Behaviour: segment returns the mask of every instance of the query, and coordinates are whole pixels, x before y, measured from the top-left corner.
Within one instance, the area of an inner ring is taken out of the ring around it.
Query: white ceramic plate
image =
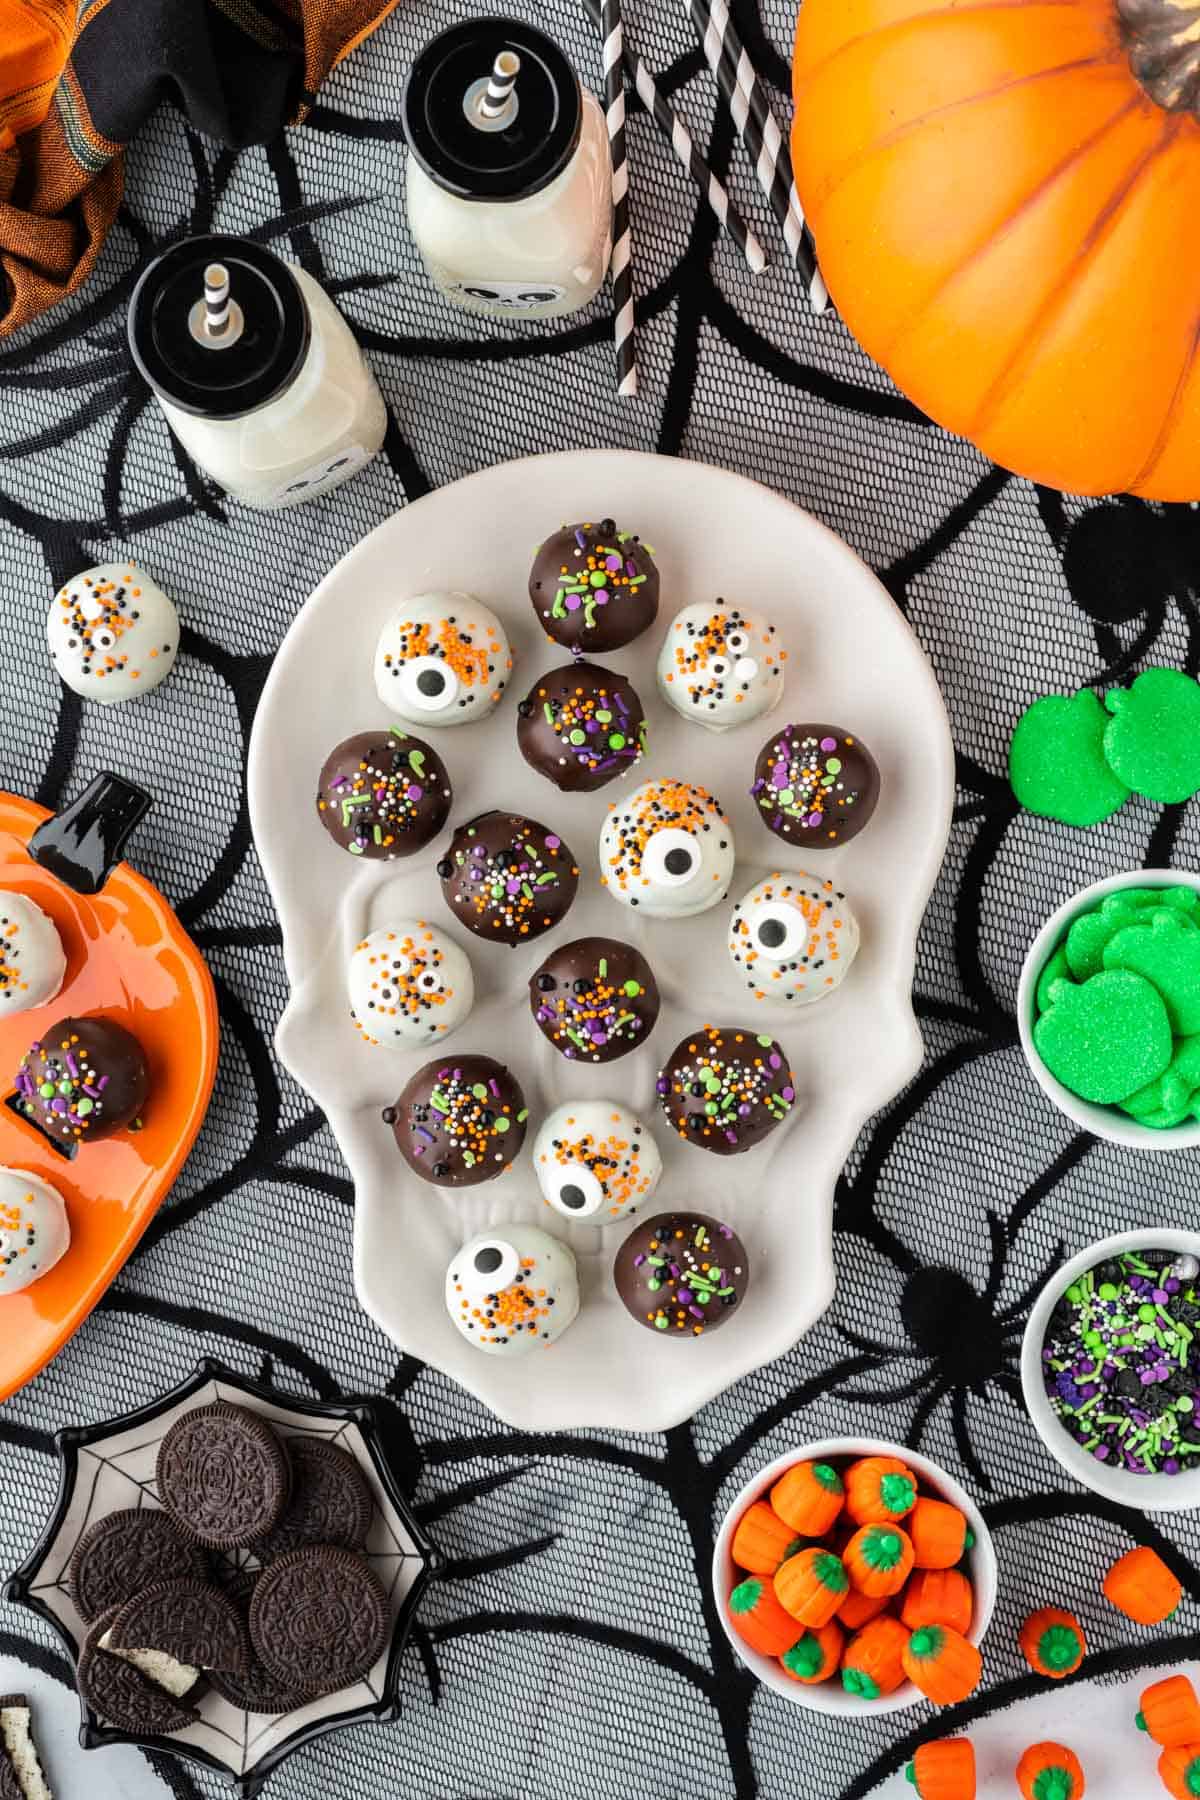
[[[848,547],[784,498],[740,477],[689,462],[609,450],[528,459],[486,471],[429,495],[378,527],[329,574],[303,608],[279,651],[259,707],[248,763],[253,834],[278,907],[292,998],[276,1037],[279,1057],[325,1111],[355,1180],[355,1280],[360,1301],[399,1347],[453,1375],[513,1427],[542,1430],[583,1427],[662,1430],[686,1418],[737,1378],[787,1351],[830,1303],[834,1285],[831,1224],[834,1183],[860,1126],[915,1073],[922,1049],[910,1003],[916,931],[945,847],[953,795],[953,755],[945,712],[931,670],[891,598]],[[513,950],[487,944],[453,923],[434,870],[449,833],[408,863],[355,863],[321,829],[313,803],[321,763],[342,737],[391,722],[374,691],[371,662],[379,628],[400,598],[436,587],[471,590],[503,618],[516,663],[504,701],[485,722],[428,734],[446,763],[456,792],[450,827],[492,806],[529,814],[563,835],[584,873],[568,918],[544,939]],[[538,629],[525,584],[536,545],[563,521],[612,515],[655,547],[663,580],[658,624],[607,662],[633,678],[649,717],[649,753],[629,781],[675,775],[713,790],[732,820],[739,860],[729,902],[679,924],[640,918],[600,889],[596,846],[603,816],[624,785],[567,797],[526,766],[515,746],[516,705],[537,677],[565,658]],[[410,1175],[379,1115],[431,1050],[393,1051],[361,1042],[349,1017],[344,965],[366,932],[406,915],[434,921],[466,947],[476,975],[476,1010],[447,1046],[500,1057],[520,1078],[532,1116],[523,1154],[509,1173],[475,1189],[439,1190]],[[801,867],[799,854],[766,831],[748,794],[757,750],[785,720],[835,723],[862,735],[882,769],[877,815],[855,841],[807,860],[846,891],[862,923],[863,947],[843,987],[800,1013],[744,997],[725,947],[731,903],[772,869]],[[597,1230],[561,1219],[542,1202],[529,1157],[537,1124],[555,1104],[590,1096],[622,1100],[650,1122],[667,1166],[650,1213],[688,1205],[729,1221],[743,1237],[753,1265],[748,1302],[721,1330],[684,1343],[665,1341],[630,1319],[611,1286],[610,1266],[627,1224]],[[444,1268],[467,1236],[512,1218],[538,1222],[568,1242],[580,1261],[582,1315],[557,1344],[513,1360],[483,1355],[459,1335],[443,1307]],[[654,1103],[656,1069],[685,1032],[703,1023],[746,1024],[779,1037],[797,1073],[799,1104],[763,1146],[723,1159],[673,1138]],[[784,699],[771,717],[718,736],[677,717],[655,693],[654,662],[669,619],[686,602],[733,598],[775,620],[789,653]],[[527,979],[555,943],[600,932],[638,945],[656,971],[664,1006],[650,1044],[603,1068],[566,1063],[541,1036],[527,1012]]]

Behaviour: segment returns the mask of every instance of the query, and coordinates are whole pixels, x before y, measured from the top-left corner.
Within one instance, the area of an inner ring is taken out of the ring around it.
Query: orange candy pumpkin
[[[968,1523],[963,1513],[949,1503],[921,1495],[904,1525],[913,1544],[915,1568],[943,1569],[952,1567],[960,1561],[968,1545]]]
[[[941,1624],[920,1627],[908,1638],[903,1655],[903,1670],[927,1698],[938,1705],[950,1705],[965,1699],[978,1687],[982,1672],[982,1661],[979,1649],[962,1634]]]
[[[1182,1674],[1175,1674],[1151,1685],[1143,1691],[1136,1720],[1139,1729],[1146,1731],[1155,1743],[1166,1748],[1200,1742],[1200,1702],[1190,1679]]]
[[[969,1631],[973,1613],[973,1590],[967,1577],[958,1569],[927,1569],[915,1571],[905,1588],[900,1613],[901,1621],[912,1631],[930,1623],[947,1625],[964,1634]]]
[[[842,1627],[834,1620],[816,1630],[806,1630],[797,1641],[780,1659],[781,1666],[791,1678],[805,1685],[814,1685],[829,1679],[837,1669],[842,1653],[845,1637]]]
[[[916,1792],[917,1800],[976,1800],[977,1788],[976,1766],[973,1746],[968,1739],[946,1739],[919,1746],[906,1773]]]
[[[1174,1614],[1182,1598],[1182,1586],[1158,1554],[1147,1546],[1139,1546],[1126,1553],[1111,1566],[1104,1579],[1103,1592],[1111,1604],[1137,1623],[1152,1626],[1163,1622]]]
[[[752,1575],[734,1587],[728,1600],[728,1615],[733,1628],[749,1647],[765,1656],[780,1657],[793,1645],[801,1634],[801,1627],[781,1606],[769,1579]]]
[[[1176,1746],[1164,1750],[1158,1761],[1157,1768],[1162,1783],[1175,1800],[1195,1800],[1200,1794],[1200,1741],[1186,1745]]]
[[[849,1642],[842,1657],[842,1683],[846,1691],[861,1698],[873,1700],[894,1692],[905,1680],[903,1654],[909,1641],[909,1634],[895,1617],[884,1614],[866,1624]]]
[[[779,1517],[772,1507],[763,1501],[755,1501],[742,1515],[733,1534],[731,1549],[732,1560],[741,1568],[752,1574],[772,1576],[797,1543],[796,1535]]]
[[[836,1616],[840,1623],[849,1631],[856,1631],[888,1608],[891,1597],[886,1595],[870,1596],[851,1588],[840,1604]]]
[[[911,1513],[917,1501],[916,1482],[906,1465],[893,1456],[879,1455],[860,1459],[852,1464],[845,1473],[845,1513],[855,1525],[896,1521]]]
[[[797,1534],[811,1538],[821,1537],[830,1531],[842,1510],[844,1501],[844,1487],[841,1476],[832,1464],[821,1462],[801,1462],[788,1469],[771,1489],[770,1504],[781,1519]]]
[[[781,1564],[774,1577],[775,1594],[784,1611],[800,1625],[819,1629],[832,1619],[848,1590],[847,1572],[841,1560],[834,1552],[819,1544],[801,1550]]]
[[[800,199],[816,239],[824,278],[847,326],[917,406],[1006,467],[1056,488],[1096,495],[1128,491],[1165,501],[1200,498],[1200,233],[1200,94],[1194,69],[1194,10],[1182,0],[1058,0],[1054,5],[997,4],[995,0],[804,0],[795,41],[793,158]]]
[[[1086,1790],[1084,1773],[1078,1758],[1069,1747],[1050,1741],[1044,1741],[1028,1747],[1017,1764],[1016,1777],[1023,1800],[1081,1800]]]
[[[905,1531],[897,1525],[874,1524],[861,1527],[851,1538],[844,1552],[845,1567],[854,1589],[871,1597],[894,1595],[902,1589],[913,1567],[913,1547]]]
[[[1019,1633],[1019,1645],[1026,1660],[1034,1671],[1055,1680],[1062,1680],[1080,1666],[1086,1652],[1086,1642],[1082,1626],[1074,1616],[1060,1609],[1043,1608],[1030,1615],[1025,1621]]]

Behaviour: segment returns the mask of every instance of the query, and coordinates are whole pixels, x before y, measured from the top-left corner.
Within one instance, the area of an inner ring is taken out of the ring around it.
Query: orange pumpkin
[[[796,1536],[767,1502],[755,1501],[738,1521],[731,1544],[732,1558],[739,1567],[753,1574],[772,1575],[797,1544]]]
[[[842,1627],[834,1620],[817,1629],[806,1631],[780,1659],[781,1666],[790,1677],[805,1685],[815,1685],[828,1679],[837,1669],[842,1653],[845,1637]]]
[[[942,1625],[931,1625],[920,1628],[909,1637],[903,1653],[903,1666],[906,1674],[929,1700],[938,1705],[950,1705],[965,1699],[978,1687],[982,1672],[982,1661],[979,1649],[962,1634]]]
[[[1030,1615],[1025,1621],[1019,1633],[1019,1644],[1025,1658],[1033,1670],[1054,1680],[1061,1680],[1079,1667],[1086,1652],[1086,1642],[1082,1626],[1073,1615],[1056,1608],[1043,1608]]]
[[[966,1576],[958,1569],[935,1570],[916,1570],[905,1588],[900,1611],[901,1620],[911,1631],[928,1624],[945,1624],[965,1634],[969,1631],[973,1613],[973,1590]]]
[[[781,1564],[774,1577],[775,1594],[784,1611],[803,1626],[819,1628],[831,1621],[848,1589],[847,1572],[841,1560],[833,1551],[816,1544],[801,1550]]]
[[[1140,1710],[1136,1716],[1138,1728],[1148,1733],[1154,1742],[1167,1749],[1200,1741],[1200,1704],[1191,1681],[1184,1674],[1176,1674],[1151,1685],[1141,1695]]]
[[[903,1654],[909,1642],[909,1634],[895,1617],[885,1614],[869,1622],[849,1642],[842,1657],[842,1683],[846,1691],[861,1698],[873,1700],[892,1693],[903,1683],[905,1676]]]
[[[1139,1546],[1126,1553],[1110,1567],[1102,1585],[1105,1598],[1128,1617],[1140,1624],[1151,1626],[1164,1622],[1173,1615],[1182,1598],[1182,1586],[1158,1554],[1148,1547]]]
[[[916,1483],[908,1467],[894,1456],[881,1455],[859,1459],[848,1468],[845,1474],[845,1513],[855,1524],[882,1523],[902,1518],[911,1513],[917,1501]]]
[[[952,1567],[960,1561],[967,1546],[968,1531],[967,1520],[960,1510],[946,1502],[922,1495],[917,1501],[905,1525],[914,1548],[914,1564],[916,1568],[944,1569]]]
[[[1016,1770],[1016,1779],[1024,1800],[1082,1800],[1086,1787],[1084,1773],[1078,1758],[1069,1747],[1045,1740],[1027,1748],[1019,1760]]]
[[[747,1645],[764,1656],[779,1657],[793,1645],[801,1634],[799,1625],[781,1606],[770,1581],[753,1575],[736,1585],[729,1596],[728,1615],[734,1629]]]
[[[976,1800],[977,1787],[975,1758],[972,1743],[966,1739],[946,1739],[919,1746],[905,1774],[916,1790],[917,1800]]]
[[[1175,1800],[1195,1800],[1200,1794],[1200,1742],[1187,1745],[1175,1746],[1164,1750],[1158,1761],[1157,1768],[1162,1783]]]
[[[886,1595],[870,1596],[851,1588],[838,1607],[836,1617],[847,1630],[856,1631],[888,1608],[891,1597]]]
[[[770,1502],[777,1515],[797,1534],[812,1538],[822,1537],[831,1529],[842,1510],[844,1499],[844,1487],[841,1477],[832,1464],[820,1462],[801,1462],[788,1469],[771,1489]]]
[[[844,1555],[845,1567],[854,1588],[870,1597],[889,1596],[900,1592],[913,1568],[913,1548],[907,1534],[897,1525],[867,1525],[859,1529],[847,1544]]]
[[[851,332],[921,409],[1005,466],[1053,487],[1091,494],[1128,490],[1165,501],[1200,498],[1200,85],[1193,68],[1195,12],[1184,0],[1055,0],[1051,3],[997,4],[995,0],[804,0],[795,43],[793,157],[797,184],[831,294]]]

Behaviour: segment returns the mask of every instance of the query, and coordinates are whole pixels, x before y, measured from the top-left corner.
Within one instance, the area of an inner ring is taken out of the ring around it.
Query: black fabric
[[[160,112],[130,158],[128,200],[93,281],[68,307],[0,350],[0,550],[8,641],[0,670],[3,781],[52,804],[100,767],[118,768],[163,796],[135,837],[135,858],[175,901],[217,975],[225,1046],[211,1115],[180,1184],[95,1316],[36,1382],[1,1410],[0,1567],[25,1556],[54,1497],[53,1428],[120,1412],[175,1383],[205,1348],[298,1394],[391,1393],[412,1432],[411,1494],[450,1558],[404,1660],[404,1711],[396,1724],[331,1735],[293,1760],[266,1791],[281,1800],[358,1795],[481,1800],[858,1800],[903,1763],[918,1736],[958,1729],[1037,1688],[1016,1647],[1017,1623],[1037,1603],[1077,1609],[1090,1641],[1080,1677],[1170,1667],[1200,1652],[1198,1524],[1123,1513],[1072,1487],[1040,1446],[1020,1407],[1015,1356],[1030,1301],[1063,1254],[1118,1226],[1193,1221],[1196,1156],[1146,1157],[1090,1141],[1049,1108],[1022,1067],[1012,1012],[1020,958],[1045,913],[1077,886],[1124,866],[1198,861],[1197,811],[1133,800],[1104,828],[1078,833],[1017,813],[1004,777],[1007,737],[1021,708],[1045,689],[1103,682],[1144,659],[1200,668],[1198,516],[1119,500],[1091,506],[1017,481],[924,421],[858,350],[836,318],[808,313],[682,15],[630,6],[628,30],[776,257],[766,276],[753,280],[640,109],[631,108],[632,201],[642,397],[616,401],[608,301],[558,326],[494,325],[446,309],[430,290],[404,229],[398,99],[411,54],[454,16],[449,0],[410,0],[330,79],[308,129],[234,156]],[[246,738],[272,653],[306,594],[367,528],[432,487],[509,455],[613,443],[716,462],[758,477],[813,510],[875,566],[925,646],[944,690],[958,749],[959,798],[945,866],[920,937],[915,996],[928,1053],[920,1076],[859,1138],[837,1193],[838,1292],[830,1313],[795,1350],[666,1435],[533,1435],[506,1430],[446,1379],[401,1357],[357,1308],[351,1283],[351,1188],[327,1127],[269,1050],[286,991],[272,909],[250,842],[241,780]],[[923,1447],[978,1492],[996,1537],[1003,1579],[979,1696],[935,1719],[927,1707],[841,1729],[759,1690],[725,1644],[706,1584],[714,1525],[739,1483],[801,1439],[863,1429]],[[122,315],[138,269],[170,236],[208,229],[249,231],[299,260],[337,296],[377,371],[392,414],[384,454],[343,490],[290,515],[258,516],[227,501],[176,448],[125,357]],[[163,689],[123,709],[84,707],[56,688],[41,636],[53,584],[118,551],[139,557],[179,601],[185,626],[179,665]],[[1165,1631],[1128,1632],[1099,1596],[1100,1570],[1133,1541],[1155,1545],[1184,1582],[1185,1604]],[[786,81],[787,0],[742,1],[737,22],[764,75]],[[532,9],[598,89],[599,51],[582,10],[558,0]],[[64,1673],[56,1644],[22,1611],[0,1608],[0,1645],[44,1676]],[[158,1758],[164,1793],[216,1795],[210,1784]]]

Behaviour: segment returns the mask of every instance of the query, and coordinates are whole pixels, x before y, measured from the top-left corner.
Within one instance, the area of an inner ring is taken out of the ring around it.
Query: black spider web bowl
[[[143,1408],[96,1426],[61,1430],[55,1438],[60,1460],[60,1490],[51,1519],[34,1551],[6,1585],[6,1598],[28,1607],[54,1629],[74,1663],[86,1629],[66,1586],[70,1558],[81,1535],[96,1519],[116,1510],[158,1506],[153,1480],[158,1444],[177,1418],[195,1406],[223,1398],[261,1414],[283,1437],[314,1436],[337,1444],[356,1459],[376,1502],[365,1553],[387,1591],[393,1621],[389,1644],[367,1676],[352,1686],[281,1715],[250,1714],[210,1689],[196,1702],[200,1721],[171,1736],[138,1736],[110,1728],[83,1702],[79,1739],[85,1750],[124,1743],[177,1756],[216,1773],[242,1795],[253,1796],[293,1750],[331,1730],[368,1720],[391,1721],[399,1715],[400,1660],[423,1590],[440,1565],[440,1554],[412,1514],[404,1493],[403,1444],[387,1400],[355,1399],[336,1404],[308,1402],[249,1381],[214,1359],[204,1359],[185,1383]],[[254,1557],[239,1551],[228,1558],[229,1565],[255,1567]]]
[[[847,1717],[890,1714],[927,1701],[914,1683],[905,1682],[891,1694],[871,1700],[847,1692],[835,1677],[811,1686],[792,1679],[781,1670],[777,1660],[757,1653],[737,1634],[728,1618],[727,1599],[739,1576],[731,1554],[733,1535],[741,1515],[753,1501],[767,1498],[774,1483],[791,1467],[801,1461],[850,1461],[873,1456],[892,1456],[905,1463],[932,1494],[962,1511],[975,1541],[967,1555],[966,1572],[975,1597],[968,1639],[980,1645],[991,1621],[998,1593],[998,1566],[991,1534],[980,1510],[965,1489],[939,1465],[907,1446],[875,1438],[841,1437],[802,1444],[774,1459],[741,1488],[724,1516],[714,1547],[711,1576],[719,1622],[740,1660],[774,1693],[807,1710]]]

